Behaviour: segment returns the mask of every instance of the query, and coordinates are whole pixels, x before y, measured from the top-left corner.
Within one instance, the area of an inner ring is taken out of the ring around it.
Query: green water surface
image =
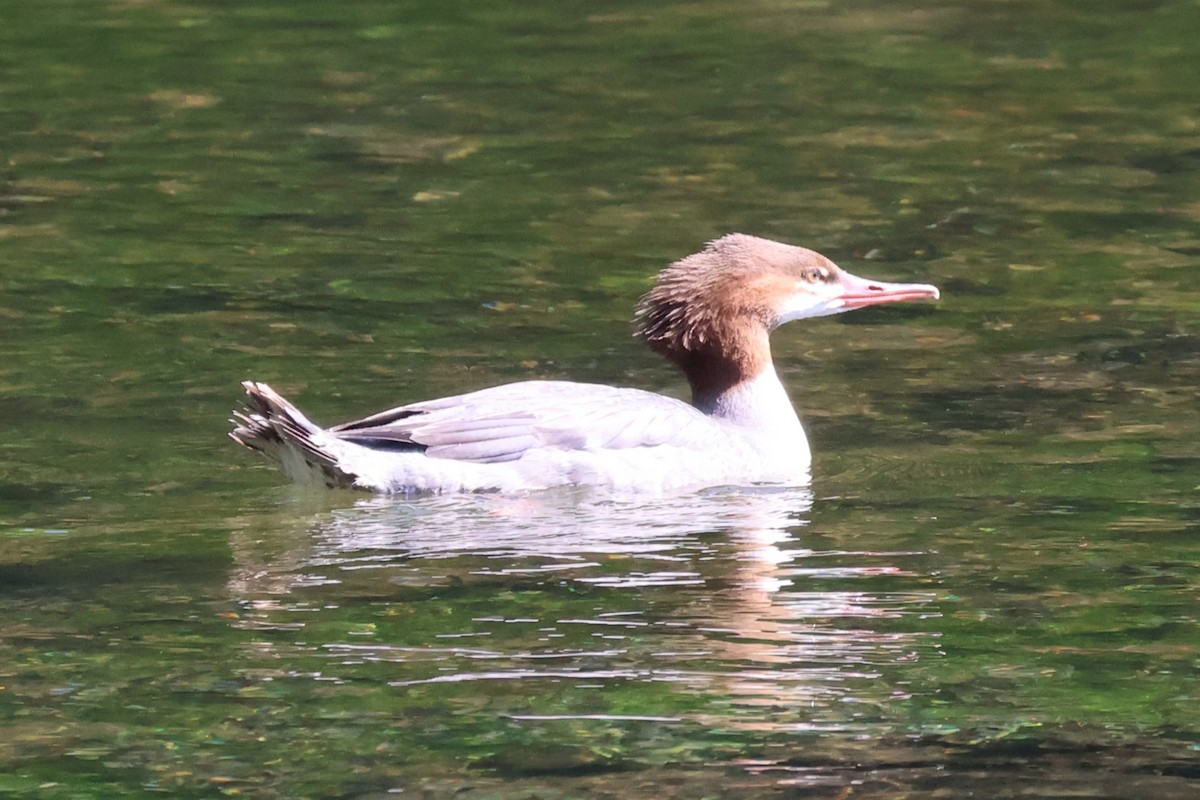
[[[0,0],[0,665],[0,796],[21,798],[204,797],[319,798],[449,797],[1190,798],[1200,794],[1200,109],[1199,6],[1192,0],[749,0],[745,2],[113,2]],[[810,432],[815,458],[811,490],[723,489],[651,502],[603,501],[570,490],[529,497],[391,499],[301,492],[224,436],[244,378],[267,380],[325,423],[409,401],[540,376],[682,392],[679,378],[628,335],[632,306],[656,269],[733,230],[815,247],[859,275],[939,284],[944,299],[792,325],[774,335],[776,363]]]

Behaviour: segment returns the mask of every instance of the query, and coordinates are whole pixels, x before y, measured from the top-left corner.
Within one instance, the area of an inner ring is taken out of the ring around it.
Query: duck
[[[769,334],[784,324],[892,302],[939,299],[939,288],[930,284],[886,282],[857,277],[811,249],[733,232],[664,268],[636,307],[633,334],[682,373],[690,387],[691,403],[641,389],[559,380],[521,381],[442,398],[408,403],[352,421],[321,428],[265,382],[245,381],[245,408],[234,413],[232,440],[271,459],[294,483],[387,494],[526,493],[561,487],[596,487],[620,493],[659,493],[727,486],[803,485],[811,481],[811,452],[806,433],[772,361]]]

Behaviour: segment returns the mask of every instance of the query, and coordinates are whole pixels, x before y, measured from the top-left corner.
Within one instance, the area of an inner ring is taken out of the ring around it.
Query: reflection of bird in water
[[[240,625],[249,629],[293,629],[304,650],[291,655],[275,634],[265,636],[258,653],[288,660],[319,652],[329,663],[328,674],[351,675],[357,663],[394,663],[389,679],[397,686],[463,681],[488,694],[498,682],[566,681],[588,686],[628,680],[669,683],[678,691],[727,696],[732,704],[719,725],[771,728],[812,725],[843,719],[851,700],[855,713],[901,696],[881,672],[936,652],[936,637],[895,621],[934,613],[934,593],[879,592],[878,579],[905,575],[905,553],[842,554],[804,549],[798,541],[808,528],[813,496],[806,489],[711,489],[691,496],[645,503],[594,499],[582,490],[561,490],[514,498],[491,495],[425,498],[413,503],[390,498],[363,499],[351,507],[300,514],[294,524],[243,524],[231,537],[237,566],[228,589],[245,610]],[[338,609],[364,602],[420,618],[419,630],[444,629],[416,636],[337,636]]]
[[[806,481],[811,454],[805,433],[773,367],[768,336],[773,329],[792,320],[829,315],[881,303],[938,297],[938,288],[923,284],[894,284],[857,278],[814,251],[734,233],[663,270],[637,309],[637,336],[683,371],[692,389],[692,404],[640,390],[560,381],[526,381],[399,407],[327,429],[320,428],[265,383],[245,382],[249,404],[230,436],[243,445],[268,455],[296,482],[366,489],[385,493],[536,490],[571,484],[653,491],[761,483],[797,484]]]

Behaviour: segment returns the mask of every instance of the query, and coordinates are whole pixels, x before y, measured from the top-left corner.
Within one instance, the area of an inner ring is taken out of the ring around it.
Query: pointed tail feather
[[[341,467],[337,454],[328,447],[329,437],[322,428],[311,422],[292,404],[264,383],[245,381],[243,385],[248,397],[243,411],[235,411],[232,421],[236,426],[228,435],[235,441],[248,448],[262,453],[277,463],[288,476],[298,483],[322,483],[330,488],[355,486],[356,476]]]

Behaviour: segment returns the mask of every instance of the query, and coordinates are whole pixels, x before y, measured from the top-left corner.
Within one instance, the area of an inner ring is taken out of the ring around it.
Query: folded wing
[[[407,405],[330,428],[330,432],[345,440],[377,449],[423,451],[428,457],[483,463],[517,460],[531,449],[597,450],[676,445],[702,444],[713,434],[713,421],[686,403],[644,391],[570,382],[531,381],[504,385],[467,394]]]

